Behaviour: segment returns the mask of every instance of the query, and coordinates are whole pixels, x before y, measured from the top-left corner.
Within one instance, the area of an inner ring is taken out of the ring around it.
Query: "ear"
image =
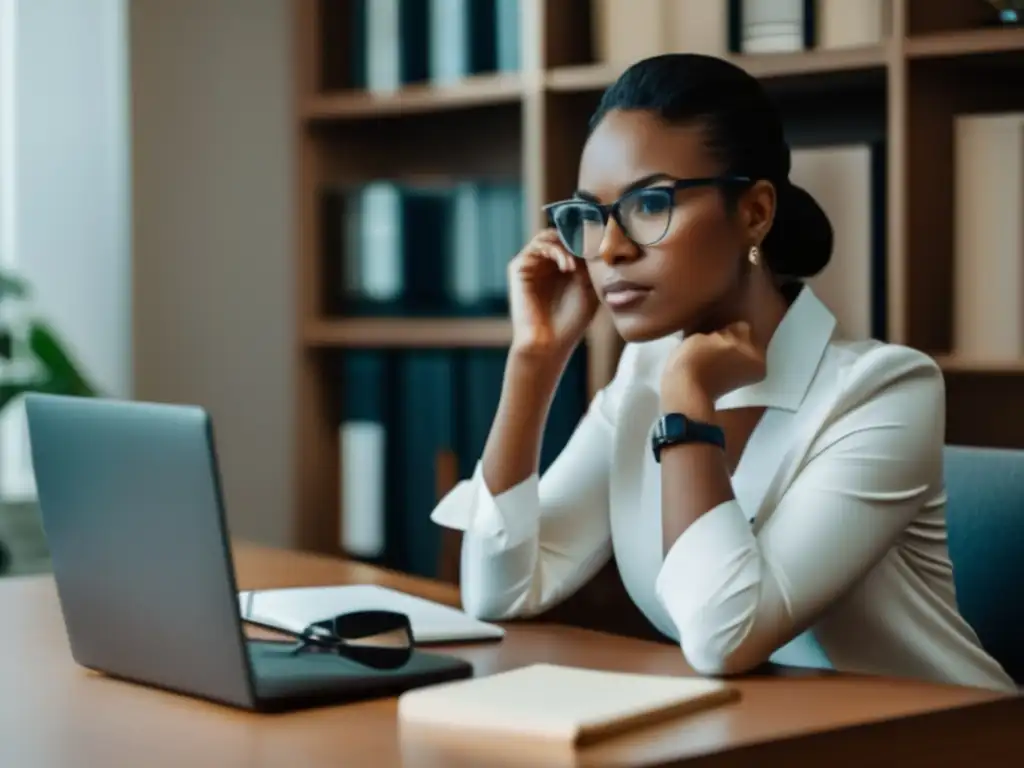
[[[748,189],[740,199],[738,207],[739,222],[748,240],[751,245],[760,245],[763,241],[771,228],[775,215],[777,203],[775,188],[770,182],[763,180],[758,180]]]

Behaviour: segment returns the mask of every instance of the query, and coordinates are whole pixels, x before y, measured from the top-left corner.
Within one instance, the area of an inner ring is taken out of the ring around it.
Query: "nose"
[[[609,217],[598,251],[598,258],[610,266],[636,261],[642,254],[641,249],[627,237],[615,217]]]

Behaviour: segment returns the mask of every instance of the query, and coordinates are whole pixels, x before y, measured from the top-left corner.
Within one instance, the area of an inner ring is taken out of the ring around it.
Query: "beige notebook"
[[[737,689],[719,680],[610,672],[546,664],[537,664],[502,673],[412,690],[400,695],[398,708],[399,719],[403,726],[455,729],[469,737],[477,735],[502,736],[580,746],[634,728],[726,703],[740,697]]]

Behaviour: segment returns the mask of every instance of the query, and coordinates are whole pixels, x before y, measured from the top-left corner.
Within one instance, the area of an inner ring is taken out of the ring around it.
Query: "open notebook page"
[[[245,591],[239,593],[239,608],[242,619],[266,626],[301,632],[311,624],[347,612],[365,610],[389,610],[404,613],[409,617],[416,643],[436,643],[499,639],[504,636],[504,629],[496,625],[480,621],[457,609],[377,585],[345,585]]]

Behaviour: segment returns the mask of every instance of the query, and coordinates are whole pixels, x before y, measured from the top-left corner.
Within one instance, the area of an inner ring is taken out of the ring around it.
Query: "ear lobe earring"
[[[754,245],[749,249],[748,254],[748,259],[750,263],[755,266],[759,264],[760,258],[760,251],[758,246]]]

